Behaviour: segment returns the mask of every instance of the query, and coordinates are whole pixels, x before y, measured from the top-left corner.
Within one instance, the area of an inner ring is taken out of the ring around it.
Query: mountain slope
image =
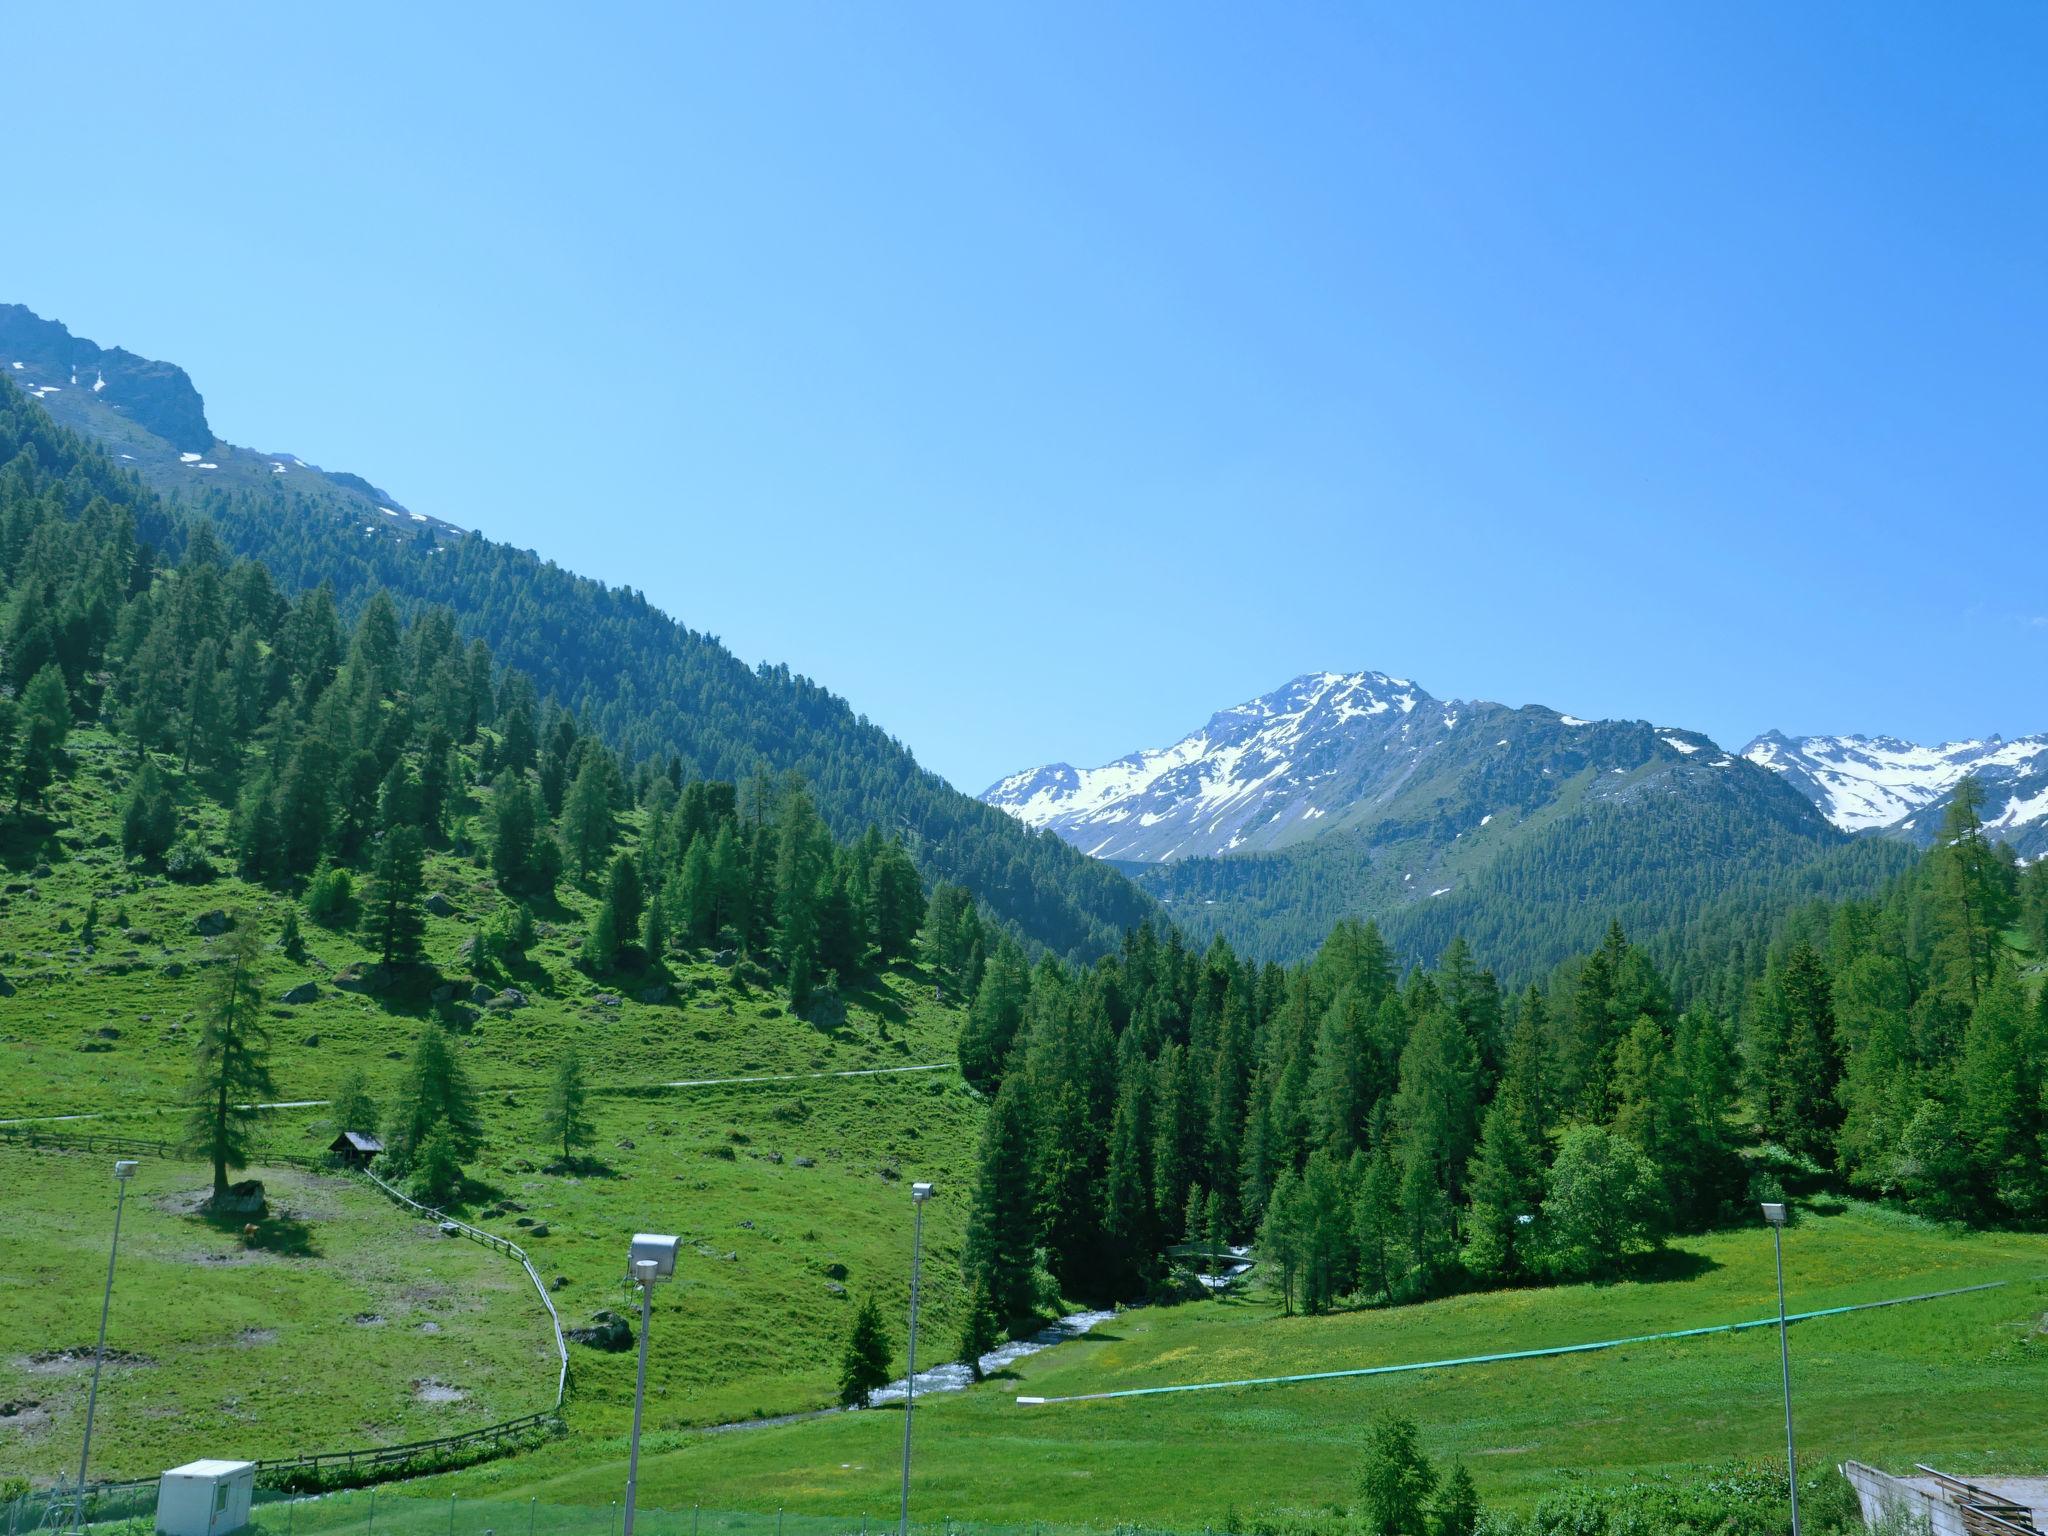
[[[183,368],[114,348],[106,349],[17,304],[0,304],[0,373],[38,401],[55,420],[93,440],[154,490],[174,495],[234,488],[288,489],[295,501],[349,516],[392,536],[459,535],[459,527],[410,509],[359,475],[323,470],[288,452],[262,453],[218,440],[205,414],[204,400]]]
[[[1850,832],[1880,832],[1928,845],[1938,831],[1941,810],[1964,777],[1975,777],[1984,788],[1986,831],[2029,859],[2048,851],[2048,735],[1947,742],[1931,747],[1887,736],[1806,736],[1791,738],[1773,729],[1744,747],[1743,757],[1779,775],[1809,799],[1834,825]]]
[[[1674,929],[1694,905],[1797,869],[1846,840],[1790,784],[1692,731],[1628,721],[1590,721],[1542,707],[1436,699],[1410,681],[1372,673],[1312,673],[1215,717],[1176,744],[1082,773],[1061,763],[1001,780],[984,798],[1102,857],[1114,857],[1196,937],[1219,933],[1262,959],[1306,954],[1339,916],[1373,916],[1407,958],[1429,961],[1458,933],[1507,975],[1534,974],[1594,942],[1615,916],[1645,939]]]
[[[210,517],[231,552],[261,561],[287,593],[327,584],[346,618],[380,585],[405,604],[446,606],[464,634],[485,640],[501,663],[518,669],[632,758],[679,758],[691,774],[718,780],[793,769],[809,781],[823,817],[842,838],[873,822],[905,836],[924,875],[963,884],[1029,941],[1075,959],[1103,952],[1129,927],[1157,915],[1156,904],[1115,871],[951,788],[846,702],[785,666],[749,668],[714,639],[678,624],[635,591],[575,575],[537,556],[411,513],[357,476],[322,472],[229,447],[214,436],[184,371],[99,348],[13,305],[0,313],[0,373],[106,450],[116,469],[55,427],[31,434],[43,464],[76,462],[78,474],[106,479],[111,499],[137,501],[138,535],[173,555],[182,548],[195,512]],[[123,470],[170,494],[167,500],[129,495]],[[155,380],[155,394],[129,393],[129,378]],[[107,388],[82,402],[106,367]]]

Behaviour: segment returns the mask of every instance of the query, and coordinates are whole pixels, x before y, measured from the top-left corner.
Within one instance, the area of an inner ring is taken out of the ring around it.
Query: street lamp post
[[[915,1182],[911,1190],[915,1214],[908,1333],[906,1388],[899,1536],[909,1536],[909,1508],[913,1412],[915,1390],[917,1328],[920,1294],[923,1207],[934,1191],[931,1182]]]
[[[1773,1232],[1777,1284],[1781,1364],[1787,1446],[1792,1536],[1800,1536],[1796,1454],[1789,1369],[1789,1348],[1787,1331],[1782,1246],[1782,1233],[1787,1220],[1787,1206],[1783,1203],[1772,1202],[1762,1204],[1763,1215]]]
[[[671,1235],[635,1234],[628,1254],[631,1276],[641,1291],[641,1311],[636,1386],[621,1536],[633,1536],[637,1488],[637,1472],[646,1384],[652,1293],[655,1282],[673,1277],[679,1238]]]
[[[139,1166],[136,1160],[117,1160],[113,1171],[117,1182],[117,1207],[103,1296],[103,1303],[86,1416],[77,1483],[77,1498],[73,1511],[74,1524],[82,1520],[86,1480],[97,1395],[104,1359],[111,1294],[126,1187]]]

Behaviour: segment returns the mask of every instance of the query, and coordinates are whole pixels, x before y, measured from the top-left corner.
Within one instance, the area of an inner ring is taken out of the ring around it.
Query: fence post
[[[698,1528],[698,1519],[700,1506],[693,1504],[692,1511],[692,1515],[691,1536],[697,1536]]]
[[[286,1536],[291,1536],[296,1502],[296,1494],[287,1496],[287,1529]]]
[[[776,1536],[782,1536],[783,1522],[783,1512],[782,1508],[778,1507],[775,1530]]]
[[[529,1506],[529,1515],[528,1536],[533,1536],[537,1503],[537,1497],[530,1497]]]
[[[376,1498],[377,1489],[373,1483],[369,1491],[369,1501],[366,1531],[366,1536],[373,1536]],[[353,1460],[351,1456],[350,1467],[353,1470]]]
[[[449,1536],[454,1536],[456,1505],[456,1496],[451,1493],[449,1504],[449,1517],[448,1528]]]

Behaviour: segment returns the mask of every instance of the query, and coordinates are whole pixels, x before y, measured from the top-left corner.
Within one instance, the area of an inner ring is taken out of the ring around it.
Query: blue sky
[[[964,789],[1051,757],[1093,765],[1310,669],[1381,668],[1437,692],[1694,726],[1735,745],[1762,727],[1940,737],[2048,729],[2048,197],[2048,93],[2039,89],[2048,8],[1884,6],[655,6],[577,18],[566,8],[97,6],[12,8],[6,112],[13,127],[0,292],[93,337],[188,366],[223,437],[364,474],[421,508],[645,593],[750,660],[785,660],[841,692]]]

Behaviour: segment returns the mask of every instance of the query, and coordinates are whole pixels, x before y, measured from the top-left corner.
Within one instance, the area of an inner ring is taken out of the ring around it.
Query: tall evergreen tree
[[[259,1113],[254,1106],[277,1092],[268,1064],[269,1038],[263,1020],[259,970],[262,938],[252,923],[236,922],[221,940],[222,961],[196,1047],[194,1074],[186,1095],[188,1110],[185,1131],[186,1146],[212,1163],[213,1174],[212,1201],[222,1201],[229,1192],[228,1174],[247,1166]]]

